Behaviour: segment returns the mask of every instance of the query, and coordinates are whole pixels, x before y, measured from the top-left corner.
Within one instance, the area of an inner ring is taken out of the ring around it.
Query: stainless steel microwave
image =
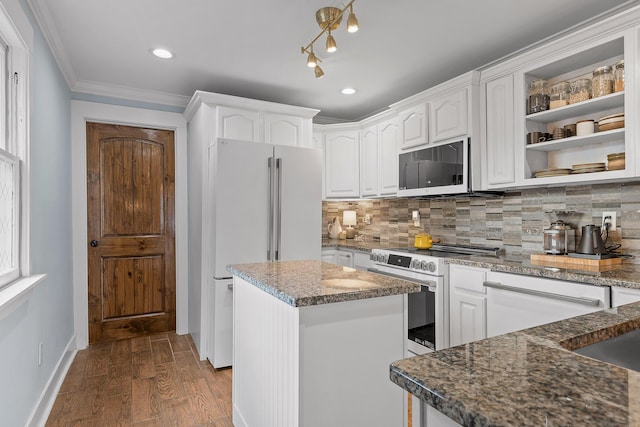
[[[467,193],[471,192],[470,165],[470,146],[469,139],[463,139],[399,154],[399,187],[398,196],[431,196]]]

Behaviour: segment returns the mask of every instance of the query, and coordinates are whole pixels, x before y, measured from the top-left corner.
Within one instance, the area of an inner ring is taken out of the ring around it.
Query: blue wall
[[[36,287],[32,298],[0,322],[0,425],[5,426],[22,426],[26,422],[74,333],[73,314],[71,238],[72,234],[71,211],[71,149],[70,126],[70,91],[25,0],[19,0],[34,30],[34,48],[31,65],[30,167],[31,195],[30,220],[31,273],[47,273],[46,279]],[[43,363],[38,367],[38,345],[43,342]]]

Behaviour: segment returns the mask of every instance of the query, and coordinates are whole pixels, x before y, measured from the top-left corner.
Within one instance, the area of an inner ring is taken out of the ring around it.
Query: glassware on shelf
[[[571,82],[571,92],[569,102],[571,104],[584,101],[591,99],[592,95],[592,84],[591,79],[579,79]]]
[[[614,92],[619,92],[624,90],[625,82],[624,60],[619,60],[614,66]]]
[[[551,88],[550,103],[550,109],[560,108],[569,104],[570,90],[570,83],[566,81],[562,81],[553,85]]]
[[[550,99],[548,82],[545,80],[535,80],[531,82],[530,87],[528,100],[529,104],[528,112],[531,114],[539,112],[548,110],[550,106]]]
[[[613,87],[614,82],[613,71],[611,66],[604,66],[596,68],[594,71],[593,69],[592,88],[592,94],[593,98],[607,95],[613,93],[614,85]]]

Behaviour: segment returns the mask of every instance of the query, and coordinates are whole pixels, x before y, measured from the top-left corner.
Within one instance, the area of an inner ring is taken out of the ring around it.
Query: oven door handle
[[[368,268],[367,271],[387,276],[419,284],[423,286],[427,286],[431,292],[435,292],[436,288],[433,281],[425,281],[417,279],[411,278],[406,277],[401,275],[391,273],[373,268]]]

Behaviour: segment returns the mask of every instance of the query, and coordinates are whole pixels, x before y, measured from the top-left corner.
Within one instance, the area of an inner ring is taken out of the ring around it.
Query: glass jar
[[[625,77],[624,68],[624,60],[619,60],[614,66],[614,92],[619,92],[624,90]]]
[[[592,86],[591,79],[579,79],[571,82],[571,92],[570,96],[569,103],[572,104],[579,102],[585,101],[591,98],[591,94]]]
[[[593,71],[592,86],[592,96],[597,97],[607,95],[613,93],[613,71],[611,66],[604,66],[597,68]]]
[[[570,90],[570,83],[565,81],[553,85],[551,88],[550,103],[550,109],[560,108],[569,104]]]
[[[529,114],[535,113],[547,110],[549,109],[550,100],[548,82],[545,80],[535,80],[531,82],[530,87],[528,100],[529,106]]]

